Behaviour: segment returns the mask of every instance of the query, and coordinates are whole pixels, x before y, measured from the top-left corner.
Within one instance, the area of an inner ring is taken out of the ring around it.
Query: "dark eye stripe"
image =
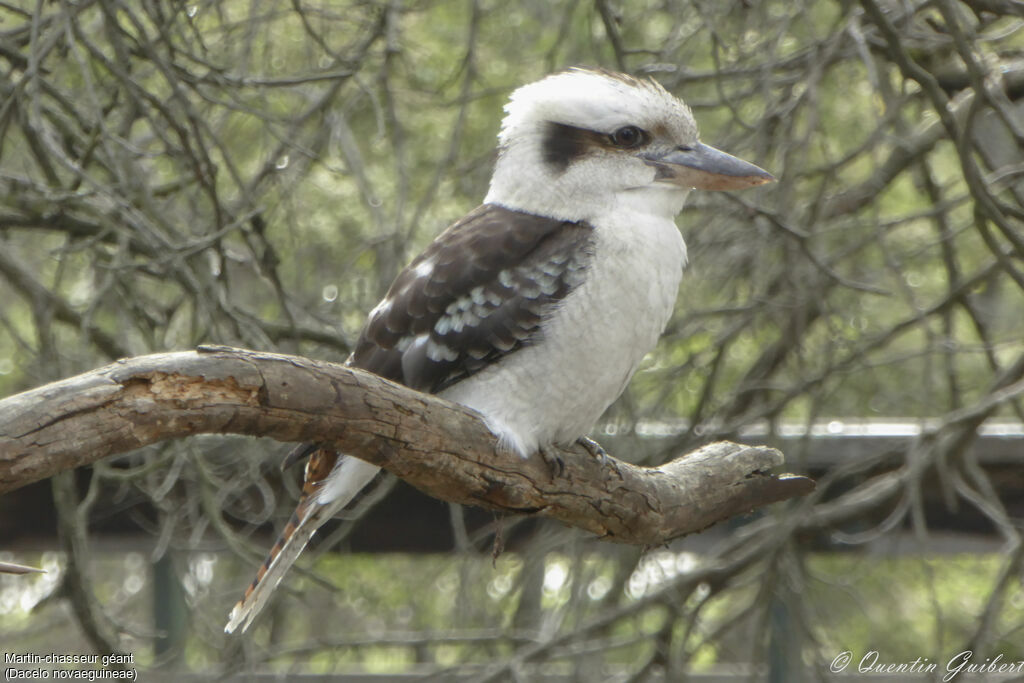
[[[543,157],[544,162],[559,172],[563,172],[572,162],[581,157],[591,148],[602,145],[605,139],[603,135],[590,130],[554,122],[547,122],[542,143]]]
[[[638,127],[630,125],[621,127],[614,132],[609,134],[555,122],[547,122],[542,142],[543,161],[558,172],[564,172],[572,162],[584,156],[591,149],[609,149],[618,150],[638,148],[650,142],[651,138],[650,134]]]

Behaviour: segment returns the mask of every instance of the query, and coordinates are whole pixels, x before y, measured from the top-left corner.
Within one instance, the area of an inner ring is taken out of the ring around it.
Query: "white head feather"
[[[562,168],[545,161],[545,144],[550,143],[551,124],[560,124],[608,136],[625,126],[635,126],[656,136],[660,143],[676,146],[697,143],[697,128],[690,109],[656,82],[610,72],[573,68],[521,87],[513,92],[505,108],[506,113],[499,136],[499,155],[486,201],[521,211],[571,220],[593,220],[627,195],[634,201],[637,193],[650,194],[650,203],[664,206],[660,212],[672,217],[678,212],[687,193],[686,189],[657,183],[656,170],[634,151],[593,149]]]

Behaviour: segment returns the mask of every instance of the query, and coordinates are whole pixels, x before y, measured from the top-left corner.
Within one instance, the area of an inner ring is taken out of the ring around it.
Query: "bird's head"
[[[650,211],[675,216],[691,188],[710,190],[742,189],[773,181],[773,177],[758,167],[701,143],[691,109],[653,80],[644,80],[609,71],[572,68],[519,88],[511,94],[499,137],[499,154],[486,201],[517,210],[569,220],[588,220],[626,201]]]

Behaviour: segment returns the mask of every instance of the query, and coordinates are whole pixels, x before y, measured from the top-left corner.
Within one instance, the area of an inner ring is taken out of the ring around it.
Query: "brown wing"
[[[350,364],[422,391],[437,392],[538,339],[543,316],[580,284],[592,254],[593,228],[585,223],[561,221],[512,211],[489,203],[478,208],[443,233],[398,276],[383,300],[370,316],[358,340]]]
[[[543,315],[579,285],[592,255],[593,228],[586,223],[568,222],[516,212],[496,205],[484,204],[442,233],[399,274],[382,301],[370,315],[348,364],[422,391],[437,392],[539,338]],[[306,473],[306,488],[314,486],[329,473],[338,456],[304,443],[287,455],[283,468],[313,454]]]

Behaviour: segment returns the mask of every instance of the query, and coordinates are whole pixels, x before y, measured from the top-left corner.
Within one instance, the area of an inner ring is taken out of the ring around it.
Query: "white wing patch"
[[[435,267],[434,261],[430,258],[426,258],[412,270],[416,278],[429,278],[433,272]]]
[[[368,317],[372,319],[385,315],[389,312],[393,305],[393,301],[390,297],[386,297],[379,302],[371,311]]]
[[[428,338],[426,350],[426,354],[429,359],[436,362],[445,361],[454,361],[458,359],[459,353],[448,346],[433,339]]]

